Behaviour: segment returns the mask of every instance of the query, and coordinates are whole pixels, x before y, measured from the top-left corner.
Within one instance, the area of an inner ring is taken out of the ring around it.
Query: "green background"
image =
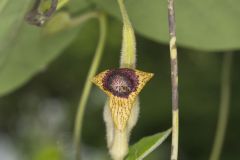
[[[98,24],[96,20],[92,20],[79,27],[49,36],[43,35],[41,29],[26,24],[23,20],[24,15],[31,3],[29,0],[10,0],[6,2],[0,0],[0,7],[0,145],[0,158],[12,160],[54,160],[73,159],[74,149],[72,143],[72,138],[75,115],[85,79],[98,41]],[[234,51],[234,62],[232,72],[232,91],[229,124],[227,128],[226,140],[224,144],[221,160],[236,160],[240,158],[239,150],[240,146],[239,112],[240,78],[239,72],[240,24],[238,19],[240,15],[239,0],[207,0],[201,1],[183,0],[176,3],[177,38],[179,55],[180,135],[179,157],[183,160],[208,160],[213,142],[216,127],[220,96],[220,81],[223,53],[227,51]],[[131,144],[143,137],[168,129],[171,125],[171,88],[167,22],[166,2],[162,0],[126,0],[131,19],[137,32],[137,68],[141,70],[155,73],[154,77],[140,94],[141,110],[139,120],[132,133]],[[89,10],[96,8],[106,11],[108,15],[108,32],[107,41],[99,72],[106,69],[118,67],[121,47],[121,29],[122,25],[119,19],[119,12],[115,0],[99,0],[83,1],[72,0],[63,10],[68,11],[75,17]],[[105,128],[102,117],[103,106],[105,102],[105,96],[97,87],[93,87],[90,95],[84,120],[82,143],[84,160],[94,160],[109,159],[107,152],[105,140]],[[159,148],[146,158],[147,160],[170,159],[170,137]]]

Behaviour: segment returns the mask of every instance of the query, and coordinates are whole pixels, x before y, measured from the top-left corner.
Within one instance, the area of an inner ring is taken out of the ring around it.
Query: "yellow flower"
[[[116,128],[121,131],[125,129],[134,103],[138,95],[148,81],[152,78],[153,74],[134,69],[124,68],[121,68],[117,69],[112,69],[104,71],[95,76],[92,81],[102,90],[109,96],[109,106],[110,108],[113,121]]]

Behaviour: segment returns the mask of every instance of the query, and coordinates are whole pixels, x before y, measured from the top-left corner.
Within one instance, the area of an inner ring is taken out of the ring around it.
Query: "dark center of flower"
[[[134,70],[126,68],[122,68],[118,69],[113,69],[108,71],[103,79],[103,88],[109,91],[115,96],[121,97],[124,98],[128,98],[128,97],[132,92],[136,91],[138,84],[138,78]]]

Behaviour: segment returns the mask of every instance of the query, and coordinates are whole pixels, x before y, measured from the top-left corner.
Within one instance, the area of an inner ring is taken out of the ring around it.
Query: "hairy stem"
[[[91,81],[92,77],[94,77],[99,66],[100,61],[103,54],[104,46],[105,46],[106,38],[107,26],[106,17],[103,13],[99,13],[98,19],[99,17],[100,33],[99,40],[95,54],[91,65],[88,74],[84,87],[80,100],[76,117],[75,121],[74,134],[74,141],[76,149],[76,160],[80,160],[80,151],[81,153],[80,146],[82,130],[83,118],[86,106],[86,105],[89,95],[92,85]]]
[[[210,160],[219,160],[224,141],[226,130],[228,119],[230,105],[230,101],[231,83],[231,72],[233,57],[232,53],[226,53],[225,52],[222,66],[221,85],[220,109],[219,111],[217,127],[215,135],[215,138],[212,150],[210,157]]]
[[[136,66],[136,43],[134,31],[128,16],[126,8],[124,2],[124,0],[118,0],[118,2],[120,9],[123,21],[123,34],[122,51],[121,56],[120,67],[133,68],[137,67]]]
[[[170,53],[171,71],[172,91],[172,143],[171,160],[177,160],[178,158],[178,146],[179,128],[179,118],[178,99],[178,65],[177,56],[176,37],[176,32],[175,15],[174,4],[174,0],[168,0],[168,18],[169,26],[170,46]]]

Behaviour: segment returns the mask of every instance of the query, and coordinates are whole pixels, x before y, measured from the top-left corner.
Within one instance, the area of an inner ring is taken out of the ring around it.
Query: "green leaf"
[[[158,133],[154,135],[142,138],[141,140],[130,147],[128,156],[127,156],[126,160],[141,160],[151,153],[154,150],[160,145],[161,145],[166,138],[170,135],[171,131],[171,129],[167,129],[169,130],[159,133]]]
[[[24,16],[27,10],[31,4],[32,2],[32,0],[6,0],[8,1],[2,0],[4,1],[1,0],[0,5],[0,18],[1,22],[0,27],[0,68],[6,57],[7,57],[8,53],[4,52],[4,49],[8,47],[11,47],[12,43],[13,40],[17,37],[20,26],[21,28],[22,23],[22,19],[24,19]]]
[[[22,85],[32,78],[36,74],[44,70],[50,62],[56,58],[73,40],[77,35],[79,29],[73,28],[49,35],[43,34],[42,30],[36,27],[28,25],[24,22],[24,17],[26,13],[32,5],[32,0],[10,0],[6,2],[1,1],[0,6],[0,16],[1,22],[0,29],[0,97],[9,93]]]
[[[182,46],[211,51],[240,49],[240,22],[239,20],[240,10],[238,6],[240,6],[240,1],[236,0],[213,0],[209,1],[205,0],[200,1],[194,0],[183,0],[179,1],[176,1],[176,11],[177,33],[177,43]],[[125,0],[132,23],[138,33],[150,39],[163,43],[168,43],[169,39],[168,34],[167,5],[167,0]],[[120,19],[120,15],[116,0],[91,0],[94,2],[101,8],[112,15]]]
[[[52,34],[63,31],[64,30],[69,27],[69,25],[71,22],[71,18],[68,12],[67,12],[61,11],[63,12],[59,12],[53,15],[45,25],[43,28],[43,32],[46,34]]]
[[[90,4],[89,0],[70,0],[68,4],[69,10],[71,13],[79,13],[79,11],[82,11],[87,9],[91,6],[91,2]]]
[[[7,3],[8,0],[1,0],[0,3],[0,14],[1,12]]]
[[[42,34],[41,30],[35,27],[28,25],[24,25],[19,32],[19,33],[11,47],[9,47],[3,52],[6,52],[8,56],[4,61],[0,69],[0,97],[10,92],[23,84],[27,81],[33,76],[37,73],[44,70],[50,62],[56,58],[61,52],[65,48],[69,45],[76,36],[78,29],[73,29],[65,31],[60,33],[48,35]]]

